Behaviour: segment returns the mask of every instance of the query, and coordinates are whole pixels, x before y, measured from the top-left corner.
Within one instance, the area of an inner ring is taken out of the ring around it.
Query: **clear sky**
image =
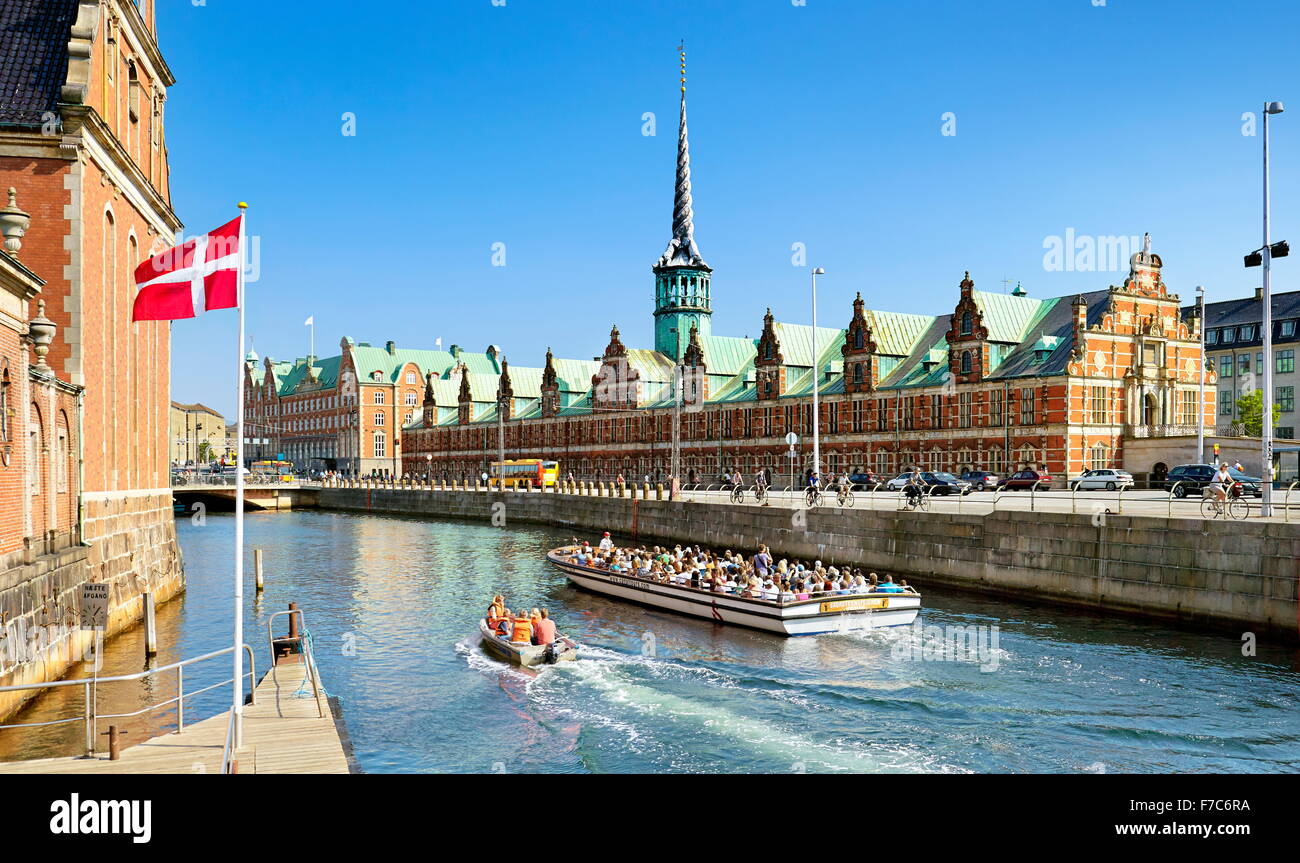
[[[315,316],[317,355],[336,353],[339,338],[431,348],[436,337],[477,351],[494,342],[516,366],[541,366],[548,344],[561,356],[588,358],[601,353],[614,322],[630,346],[653,347],[653,265],[670,236],[678,96],[676,45],[686,38],[696,241],[713,267],[714,333],[757,336],[767,305],[782,321],[809,322],[808,269],[792,262],[792,245],[805,244],[808,264],[828,269],[819,283],[819,324],[845,326],[856,290],[876,309],[930,314],[951,313],[964,269],[984,291],[1019,282],[1033,296],[1062,296],[1121,283],[1127,268],[1072,255],[1069,271],[1045,265],[1049,238],[1151,236],[1171,290],[1190,302],[1199,283],[1213,300],[1245,295],[1260,283],[1259,270],[1243,270],[1241,257],[1261,244],[1261,136],[1243,134],[1244,116],[1271,98],[1293,107],[1273,120],[1274,238],[1300,242],[1300,112],[1294,3],[1146,0],[916,0],[397,0],[387,3],[170,0],[158,10],[161,47],[177,78],[166,108],[174,206],[190,232],[203,232],[229,220],[239,199],[250,201],[249,231],[261,237],[259,280],[248,288],[248,327],[258,353],[285,360],[308,353],[307,316]],[[208,403],[233,419],[235,315],[215,312],[173,325],[173,399]],[[1300,253],[1275,265],[1274,290],[1294,289]],[[645,113],[655,114],[656,135],[643,135]],[[492,265],[497,243],[504,244],[505,266]],[[355,135],[344,135],[345,113],[355,115]]]

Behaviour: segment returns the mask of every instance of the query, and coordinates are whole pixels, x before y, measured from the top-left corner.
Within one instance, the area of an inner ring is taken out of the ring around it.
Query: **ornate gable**
[[[853,315],[847,330],[842,349],[845,389],[849,393],[873,392],[879,382],[879,372],[875,357],[877,346],[872,337],[872,331],[865,317],[864,302],[859,291],[853,303]]]
[[[466,367],[462,366],[458,369],[460,373],[460,385],[458,395],[458,424],[469,424],[472,420],[472,396],[469,377]]]
[[[592,406],[603,408],[634,408],[640,405],[640,373],[627,362],[627,350],[621,341],[618,329],[615,325],[611,330],[610,339],[603,356],[601,368],[592,378]]]
[[[945,337],[949,347],[949,369],[956,383],[972,383],[981,381],[991,366],[991,357],[988,342],[989,332],[983,322],[982,313],[973,295],[974,283],[967,270],[960,285],[960,297],[951,319],[951,326]]]
[[[513,391],[508,368],[508,362],[502,357],[501,370],[496,398],[498,409],[502,415],[502,419],[508,421],[511,417],[513,410]]]
[[[769,307],[765,315],[763,329],[759,340],[755,366],[757,396],[758,400],[774,399],[781,396],[786,387],[786,371],[781,347],[774,328],[774,318]]]
[[[559,387],[558,376],[554,367],[553,354],[549,346],[546,353],[546,360],[541,382],[541,412],[543,417],[547,418],[554,417],[559,411]]]

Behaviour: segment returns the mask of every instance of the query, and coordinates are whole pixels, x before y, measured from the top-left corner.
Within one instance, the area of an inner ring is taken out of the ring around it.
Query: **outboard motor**
[[[556,648],[556,643],[552,642],[546,646],[544,653],[544,659],[547,664],[555,664],[558,660],[558,656]]]

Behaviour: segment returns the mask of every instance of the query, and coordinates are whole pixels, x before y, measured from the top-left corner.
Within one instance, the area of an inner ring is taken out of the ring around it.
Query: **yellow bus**
[[[502,462],[492,462],[490,466],[491,485],[495,487],[499,482],[510,488],[524,487],[545,489],[554,487],[559,475],[559,461],[535,459],[521,459]]]
[[[263,482],[268,481],[292,482],[295,478],[293,474],[293,465],[292,461],[268,460],[251,462],[250,473],[255,477]]]

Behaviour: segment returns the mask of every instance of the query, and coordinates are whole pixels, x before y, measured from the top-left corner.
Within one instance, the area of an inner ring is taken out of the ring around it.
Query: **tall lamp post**
[[[1261,516],[1268,517],[1273,514],[1272,498],[1273,474],[1273,400],[1272,371],[1273,367],[1270,269],[1274,250],[1270,246],[1270,197],[1268,120],[1270,115],[1283,113],[1284,108],[1281,102],[1269,102],[1264,105],[1263,120],[1263,245],[1261,250],[1263,270],[1262,316],[1264,366],[1262,412],[1262,466],[1263,495],[1261,505]]]
[[[817,267],[812,270],[811,277],[812,323],[812,360],[813,368],[812,385],[813,399],[812,403],[813,413],[813,471],[820,485],[822,478],[820,463],[819,428],[820,422],[819,409],[820,367],[817,337],[817,313],[816,282],[817,276],[826,274],[824,268]]]
[[[1197,285],[1196,289],[1197,297],[1197,318],[1200,330],[1200,353],[1197,422],[1197,458],[1199,463],[1204,463],[1205,444],[1204,439],[1204,387],[1206,371],[1205,364],[1205,349],[1204,286]]]

